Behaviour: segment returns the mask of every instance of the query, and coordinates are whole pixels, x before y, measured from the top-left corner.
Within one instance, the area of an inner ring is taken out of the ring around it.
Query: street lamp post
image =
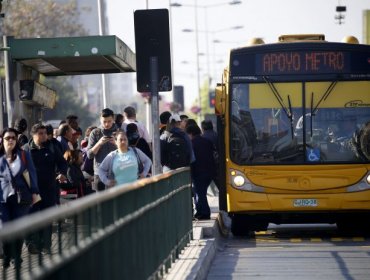
[[[213,45],[212,56],[213,63],[215,63],[215,51],[214,47],[215,43],[222,43],[225,41],[216,40],[218,39],[213,39],[215,34],[218,33],[229,31],[236,30],[244,28],[244,26],[238,25],[236,26],[232,26],[232,27],[215,30],[208,31],[207,29],[203,30],[199,30],[196,32],[201,33],[205,33],[206,35],[207,41],[206,45],[207,73],[207,77],[210,81],[214,75],[215,74],[211,75],[210,58],[209,59],[210,55],[208,40],[208,34],[211,34],[212,41]],[[187,28],[182,30],[184,32],[195,32],[195,30],[189,29]],[[200,53],[197,55],[199,56],[202,54]],[[214,68],[213,70],[212,68],[212,74],[213,72]]]
[[[99,34],[100,36],[104,35],[105,31],[105,25],[103,11],[103,4],[102,0],[97,0],[98,12],[99,31]],[[103,108],[106,108],[107,106],[108,100],[107,95],[106,76],[105,74],[101,74],[102,80],[102,84],[103,102]]]
[[[201,122],[202,111],[201,92],[200,77],[200,73],[199,54],[199,41],[198,22],[198,15],[197,4],[197,0],[193,0],[195,1],[194,9],[195,13],[195,23],[196,43],[196,54],[197,74],[197,79],[198,99],[198,106],[200,110],[199,109],[198,118],[198,122],[199,126]]]
[[[195,33],[196,53],[197,75],[198,99],[198,105],[200,110],[198,114],[198,123],[200,124],[201,120],[202,112],[201,92],[200,77],[199,48],[199,40],[198,17],[198,8],[203,8],[205,12],[205,26],[207,57],[206,56],[207,62],[207,82],[210,83],[210,70],[209,51],[208,32],[208,28],[207,9],[211,7],[215,7],[227,5],[237,5],[242,3],[241,1],[233,0],[225,3],[218,3],[204,6],[202,5],[198,5],[197,0],[194,0],[194,5],[185,5],[178,3],[171,3],[169,7],[193,7],[195,16]],[[192,32],[189,28],[187,32]]]

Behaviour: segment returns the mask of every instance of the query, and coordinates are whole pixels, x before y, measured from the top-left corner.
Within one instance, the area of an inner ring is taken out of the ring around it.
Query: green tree
[[[3,11],[5,14],[3,21],[3,35],[12,36],[16,38],[33,38],[38,37],[42,38],[83,36],[88,33],[79,22],[79,13],[77,9],[77,2],[73,0],[62,3],[52,0],[9,0],[4,2]],[[70,77],[60,77],[54,78],[46,79],[46,85],[57,91],[57,106],[52,110],[47,110],[44,114],[45,119],[63,119],[69,114],[74,114],[79,116],[80,120],[80,125],[84,127],[91,124],[92,120],[91,115],[86,106],[81,105],[83,102],[79,99],[78,94],[72,86]]]
[[[47,78],[44,82],[49,88],[57,89],[57,101],[56,106],[53,110],[49,110],[45,111],[44,115],[45,119],[52,120],[63,120],[66,116],[71,114],[79,116],[79,123],[80,127],[85,128],[91,125],[95,120],[89,112],[87,106],[83,106],[80,101],[76,100],[76,94],[72,85],[63,77],[53,77]]]
[[[5,2],[3,9],[5,16],[3,20],[3,34],[9,36],[13,36],[17,38],[50,37],[55,37],[78,36],[86,35],[86,32],[78,20],[79,13],[77,9],[77,5],[75,0],[72,0],[66,3],[58,3],[54,0],[10,0]]]

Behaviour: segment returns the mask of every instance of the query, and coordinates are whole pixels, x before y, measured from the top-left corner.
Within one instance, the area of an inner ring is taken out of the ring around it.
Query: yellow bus
[[[222,81],[216,88],[216,102],[215,106],[220,144],[220,190],[220,209],[228,212],[232,220],[231,232],[235,235],[244,235],[256,230],[265,230],[270,222],[278,224],[314,222],[335,223],[340,227],[370,226],[370,46],[358,44],[357,38],[351,37],[345,42],[327,42],[324,35],[287,35],[279,37],[279,43],[265,44],[260,39],[253,45],[230,50],[229,65],[224,71]]]

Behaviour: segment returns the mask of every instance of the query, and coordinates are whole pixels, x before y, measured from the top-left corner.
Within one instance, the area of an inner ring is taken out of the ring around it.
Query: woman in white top
[[[106,186],[110,187],[136,181],[139,178],[145,178],[147,175],[152,163],[149,157],[148,157],[140,150],[133,147],[129,147],[127,136],[123,131],[119,131],[115,136],[115,142],[117,146],[117,150],[110,152],[100,165],[98,171],[98,175],[100,179]]]

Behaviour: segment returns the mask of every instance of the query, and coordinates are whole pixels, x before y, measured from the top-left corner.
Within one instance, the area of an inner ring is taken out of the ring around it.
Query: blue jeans
[[[210,209],[207,198],[207,193],[208,187],[210,184],[212,180],[212,176],[208,174],[199,174],[201,175],[194,176],[193,179],[193,183],[194,201],[196,209],[196,214],[194,215],[205,217],[209,217],[210,215]]]

